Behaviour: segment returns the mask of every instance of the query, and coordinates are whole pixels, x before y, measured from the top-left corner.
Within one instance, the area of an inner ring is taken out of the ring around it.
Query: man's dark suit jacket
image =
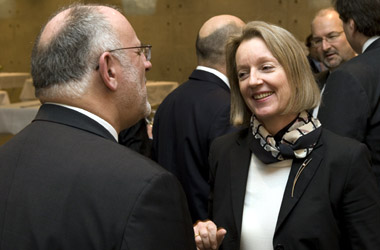
[[[209,190],[209,177],[208,154],[211,143],[215,138],[232,130],[229,120],[230,108],[230,91],[228,87],[220,78],[213,74],[202,70],[194,70],[189,79],[189,80],[181,85],[165,98],[159,107],[154,118],[153,135],[153,157],[158,163],[178,177],[184,188],[188,201],[193,222],[199,219],[207,219],[207,205]]]
[[[338,136],[327,130],[323,130],[320,139],[316,146],[307,159],[311,159],[310,163],[303,170],[295,184],[293,198],[291,194],[296,173],[305,159],[298,159],[293,161],[283,197],[274,235],[273,244],[275,250],[310,250],[314,249],[333,250],[345,249],[356,250],[378,250],[380,245],[380,209],[379,192],[377,192],[375,178],[371,170],[369,162],[370,155],[365,145],[351,139]],[[246,129],[216,139],[212,145],[210,151],[211,190],[210,217],[218,227],[226,228],[227,232],[220,250],[233,250],[240,249],[240,243],[242,219],[248,174],[251,158],[251,151],[250,147],[253,137],[251,131]]]
[[[147,131],[147,122],[144,117],[134,125],[131,127],[121,131],[118,136],[119,144],[123,145],[149,158],[151,158],[152,149],[152,141],[149,137]]]
[[[315,77],[315,79],[318,85],[320,90],[322,90],[324,87],[330,74],[330,71],[329,70],[325,70],[325,71],[320,72],[314,75]]]
[[[0,149],[0,250],[112,250],[117,249],[130,250],[163,249],[161,250],[195,249],[192,225],[184,194],[179,183],[174,176],[152,161],[117,143],[110,133],[95,121],[80,113],[60,106],[45,104],[40,109],[34,121]]]
[[[322,71],[321,70],[320,62],[316,60],[309,55],[308,54],[307,58],[309,62],[311,69],[314,74],[316,74]]]
[[[371,151],[372,161],[378,184],[380,187],[380,38],[368,47],[364,53],[343,64],[331,73],[327,81],[320,108],[318,117],[324,127],[338,134],[356,139],[361,142],[365,143]]]

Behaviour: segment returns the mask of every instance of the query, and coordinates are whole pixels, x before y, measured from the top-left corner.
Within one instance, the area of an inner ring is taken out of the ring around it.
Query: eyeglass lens
[[[321,45],[323,41],[324,40],[329,43],[333,42],[344,32],[337,32],[333,33],[323,38],[315,38],[311,41],[312,43],[312,45],[317,47]]]
[[[141,48],[141,49],[145,56],[147,61],[150,61],[151,59],[151,46],[145,46]]]

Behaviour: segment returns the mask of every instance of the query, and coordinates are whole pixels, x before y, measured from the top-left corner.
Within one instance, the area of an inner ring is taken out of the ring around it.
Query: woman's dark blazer
[[[313,249],[336,250],[340,249],[367,250],[380,250],[380,209],[379,194],[369,161],[370,157],[368,150],[365,145],[350,139],[338,136],[327,130],[322,130],[321,136],[315,148],[307,158],[312,160],[304,169],[294,184],[296,174],[305,159],[297,159],[293,161],[283,198],[274,235],[273,244],[275,250],[286,249],[300,250]],[[222,227],[227,230],[227,234],[220,249],[227,250],[239,250],[244,199],[251,156],[250,143],[253,137],[249,129],[244,129],[238,132],[217,138],[212,145],[210,153],[211,181],[210,210],[210,219],[214,221],[218,227]]]

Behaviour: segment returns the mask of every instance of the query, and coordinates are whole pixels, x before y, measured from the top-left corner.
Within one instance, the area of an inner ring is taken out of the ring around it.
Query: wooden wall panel
[[[291,31],[302,42],[310,32],[310,23],[314,13],[319,9],[330,5],[330,0],[97,0],[98,3],[115,5],[123,9],[123,6],[129,6],[127,10],[123,10],[134,27],[140,40],[153,45],[152,58],[153,69],[146,76],[151,80],[164,80],[184,82],[196,65],[195,48],[195,38],[200,27],[209,17],[220,14],[230,14],[238,16],[245,21],[262,20],[277,24]],[[69,4],[73,0],[0,0],[0,70],[8,72],[16,71],[17,72],[30,71],[30,55],[33,42],[41,27],[50,15],[60,7]]]

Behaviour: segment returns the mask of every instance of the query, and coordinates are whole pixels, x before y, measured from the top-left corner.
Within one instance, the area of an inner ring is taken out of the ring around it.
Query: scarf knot
[[[276,141],[274,136],[270,134],[253,114],[251,118],[251,128],[254,139],[252,142],[252,149],[256,156],[265,163],[270,163],[287,159],[301,158],[306,158],[311,153],[319,138],[321,131],[321,124],[318,119],[311,116],[312,115],[305,111],[300,113],[290,126],[285,132],[280,141]]]

